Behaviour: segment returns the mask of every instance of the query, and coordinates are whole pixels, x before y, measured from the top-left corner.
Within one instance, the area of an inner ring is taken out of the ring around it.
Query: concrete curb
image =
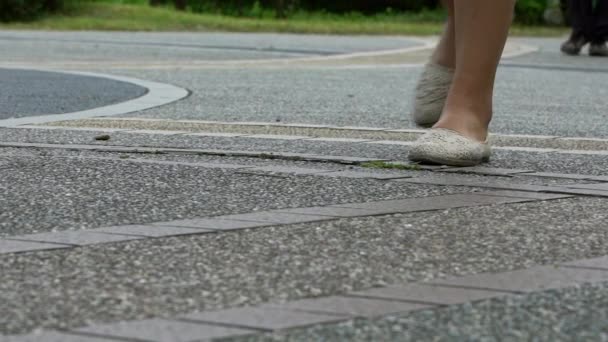
[[[147,89],[148,91],[145,95],[138,98],[120,103],[77,112],[58,114],[49,113],[43,115],[12,119],[0,120],[0,127],[17,127],[21,125],[29,125],[45,123],[56,121],[82,119],[95,117],[116,115],[139,111],[168,104],[184,98],[190,94],[188,90],[171,85],[128,77],[97,73],[46,69],[28,68],[26,70],[30,70],[59,73],[73,75],[103,78],[122,82],[131,83]],[[9,67],[12,69],[24,69],[26,68]]]

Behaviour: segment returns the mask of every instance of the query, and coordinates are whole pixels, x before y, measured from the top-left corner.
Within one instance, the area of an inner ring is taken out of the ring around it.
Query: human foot
[[[589,48],[589,54],[590,56],[601,57],[608,57],[608,46],[606,45],[606,41],[601,43],[591,43],[590,47]]]
[[[427,132],[415,142],[411,149],[408,157],[412,161],[425,164],[436,164],[452,166],[474,166],[489,161],[491,154],[491,148],[487,141],[481,142],[470,138],[452,130],[440,128],[433,128]]]
[[[588,43],[588,40],[581,34],[573,32],[567,41],[561,45],[561,50],[564,54],[571,55],[578,55],[583,47]]]

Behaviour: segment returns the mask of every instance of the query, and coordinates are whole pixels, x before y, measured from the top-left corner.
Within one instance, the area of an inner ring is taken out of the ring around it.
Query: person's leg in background
[[[454,4],[456,61],[454,77],[442,115],[433,128],[417,141],[410,152],[410,159],[415,161],[437,163],[451,165],[474,165],[489,159],[490,150],[487,141],[488,128],[492,115],[492,100],[496,70],[505,45],[514,10],[515,0],[457,0]]]
[[[592,4],[593,0],[569,0],[568,3],[567,8],[571,24],[572,30],[571,34],[568,40],[562,44],[561,49],[562,52],[569,55],[578,55],[583,47],[589,42],[591,38],[590,36],[593,25],[593,15]]]
[[[593,17],[594,18],[590,32],[590,43],[589,54],[592,56],[608,57],[608,46],[605,44],[608,39],[608,0],[594,0]]]
[[[419,80],[416,88],[412,116],[415,123],[421,126],[431,126],[438,121],[443,109],[453,77],[455,65],[455,35],[454,0],[443,0],[442,4],[447,11],[448,17],[444,30],[439,42],[432,55],[429,62],[425,67]]]

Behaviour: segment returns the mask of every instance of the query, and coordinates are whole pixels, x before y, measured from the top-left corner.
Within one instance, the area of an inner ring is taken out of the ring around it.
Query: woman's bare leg
[[[455,48],[455,31],[454,0],[443,0],[442,3],[448,14],[448,18],[442,35],[438,44],[431,58],[431,62],[453,69],[455,66],[456,61]]]
[[[454,2],[455,62],[455,73],[453,82],[441,117],[434,127],[450,129],[479,141],[484,141],[487,136],[488,127],[492,117],[492,104],[493,90],[496,71],[506,40],[512,19],[515,0],[459,0]]]

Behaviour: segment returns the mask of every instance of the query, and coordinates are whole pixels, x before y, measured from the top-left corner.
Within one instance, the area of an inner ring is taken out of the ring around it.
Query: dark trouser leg
[[[588,40],[591,39],[594,23],[594,18],[592,4],[593,0],[568,0],[568,9],[571,21],[573,32],[572,31],[573,38],[583,36]],[[599,0],[603,2],[608,1],[608,0]]]
[[[602,44],[608,40],[608,0],[597,0],[597,4],[594,10],[594,22],[592,31],[590,39],[593,43],[597,43]]]

